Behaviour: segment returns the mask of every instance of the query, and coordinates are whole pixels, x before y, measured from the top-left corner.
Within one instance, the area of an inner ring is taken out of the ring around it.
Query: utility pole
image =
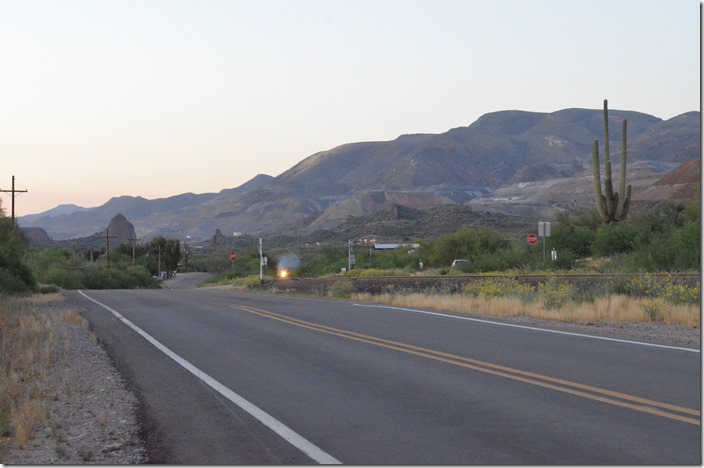
[[[135,241],[142,240],[138,238],[129,238],[128,240],[132,241],[132,265],[134,268],[135,264]]]
[[[263,281],[263,259],[262,238],[259,238],[259,246],[260,266],[260,281]]]
[[[13,228],[16,227],[15,220],[15,199],[16,195],[20,193],[25,193],[29,190],[15,190],[15,177],[13,174],[12,179],[12,190],[0,190],[0,192],[9,193],[11,194],[11,213]]]
[[[184,240],[184,249],[185,269],[185,273],[188,273],[188,261],[189,253],[188,249],[187,240],[190,239],[190,236],[186,236],[186,240]],[[234,278],[234,273],[233,276]]]
[[[353,252],[353,242],[350,240],[348,240],[348,271],[351,271],[352,267],[352,266],[356,264],[355,256]]]
[[[110,267],[110,254],[109,239],[112,238],[117,238],[117,236],[109,236],[109,230],[110,229],[106,228],[106,237],[105,235],[106,242],[106,246],[107,266],[108,270]]]

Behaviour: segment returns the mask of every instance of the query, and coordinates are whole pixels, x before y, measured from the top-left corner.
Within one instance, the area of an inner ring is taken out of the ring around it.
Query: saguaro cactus
[[[605,98],[604,103],[604,153],[605,171],[604,192],[602,195],[601,184],[601,179],[598,146],[598,140],[595,139],[593,143],[593,155],[594,177],[595,199],[597,209],[602,219],[606,223],[610,223],[624,220],[627,216],[630,204],[631,192],[631,185],[626,186],[625,180],[627,148],[627,120],[623,119],[621,166],[619,192],[614,192],[613,187],[611,169],[611,163],[609,147],[608,116],[607,100]]]

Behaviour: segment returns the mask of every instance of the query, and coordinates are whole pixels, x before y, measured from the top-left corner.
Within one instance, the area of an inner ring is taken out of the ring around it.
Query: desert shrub
[[[561,253],[571,252],[575,257],[587,257],[591,255],[594,242],[596,238],[596,234],[594,230],[587,227],[566,222],[563,216],[563,222],[557,222],[551,233],[550,243]]]
[[[640,301],[638,305],[643,312],[644,316],[650,321],[659,321],[661,318],[661,312],[664,306],[663,301],[659,299],[647,299]]]
[[[701,224],[698,220],[686,224],[674,232],[672,236],[673,262],[675,268],[680,271],[693,270],[699,270],[701,263]]]
[[[377,277],[400,276],[404,276],[408,273],[397,269],[380,269],[372,268],[370,269],[354,269],[346,274],[347,277]]]
[[[60,292],[60,288],[57,286],[52,284],[50,285],[40,285],[39,288],[39,292],[42,294],[49,294],[56,293]]]
[[[608,294],[620,294],[635,298],[648,299],[659,299],[670,304],[679,305],[695,305],[700,303],[701,287],[699,282],[688,283],[675,281],[669,278],[664,279],[645,274],[641,275],[628,277],[624,276],[610,278],[606,283],[606,289]]]
[[[36,289],[36,281],[31,270],[24,262],[23,258],[28,248],[28,243],[19,230],[14,227],[12,220],[4,216],[2,210],[0,210],[0,293],[12,294],[28,292]]]
[[[297,276],[302,277],[319,277],[338,273],[344,268],[348,267],[347,254],[347,247],[329,245],[325,245],[316,250],[315,255],[303,261],[295,271]]]
[[[651,236],[647,242],[641,245],[635,250],[628,255],[626,263],[629,270],[637,270],[646,272],[669,271],[674,264],[673,259],[672,250],[667,242],[658,237]]]
[[[45,283],[53,284],[63,289],[79,289],[84,287],[77,271],[56,267],[52,267],[44,273],[40,275],[40,280]]]
[[[616,224],[604,225],[599,227],[596,232],[596,236],[593,245],[594,253],[603,256],[608,256],[620,253],[626,253],[632,251],[636,246],[636,240],[639,232],[635,228],[624,223],[618,223]]]
[[[423,258],[427,258],[429,266],[440,267],[449,266],[454,259],[462,258],[469,259],[476,258],[480,248],[480,236],[474,231],[467,228],[464,228],[456,233],[443,236],[436,240],[424,243],[421,248],[421,254]]]
[[[351,295],[354,290],[354,286],[351,281],[345,280],[338,280],[329,287],[328,291],[331,296],[335,298],[347,298]]]
[[[572,298],[572,294],[574,289],[572,283],[558,281],[553,279],[551,279],[546,282],[539,283],[537,287],[537,292],[545,308],[550,309],[558,309],[568,303]]]
[[[237,287],[250,288],[257,287],[261,285],[261,279],[257,276],[249,276],[247,277],[237,278],[232,282],[233,286]]]
[[[509,279],[491,279],[474,281],[469,283],[463,287],[462,292],[467,295],[487,299],[491,299],[501,297],[512,297],[517,298],[525,302],[531,302],[535,295],[535,290],[530,284],[524,283]]]

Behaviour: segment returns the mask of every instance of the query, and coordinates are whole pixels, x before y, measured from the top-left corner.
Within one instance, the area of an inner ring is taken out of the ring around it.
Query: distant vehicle
[[[456,259],[452,262],[451,266],[452,268],[461,266],[462,264],[466,264],[470,262],[466,259]]]

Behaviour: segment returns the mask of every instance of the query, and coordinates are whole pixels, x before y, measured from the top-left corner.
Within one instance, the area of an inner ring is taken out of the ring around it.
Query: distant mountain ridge
[[[603,109],[567,109],[549,113],[502,111],[486,114],[467,127],[458,127],[441,134],[402,135],[392,141],[350,143],[311,155],[276,177],[260,175],[238,187],[201,195],[190,193],[154,200],[137,197],[115,197],[102,206],[84,211],[52,215],[42,214],[19,218],[20,226],[42,227],[55,239],[79,237],[102,229],[116,213],[121,213],[133,223],[140,239],[161,234],[178,238],[211,239],[218,228],[224,234],[236,232],[258,235],[290,231],[304,234],[341,225],[348,216],[364,216],[398,205],[420,208],[451,204],[466,204],[480,210],[550,216],[557,211],[585,206],[593,202],[593,194],[574,190],[592,178],[591,145],[596,138],[603,147]],[[612,145],[620,146],[621,119],[628,118],[629,182],[644,187],[649,186],[681,163],[701,157],[700,112],[689,112],[665,121],[644,113],[609,109]],[[612,151],[613,166],[617,169],[621,151]]]
[[[45,218],[51,218],[55,216],[77,212],[90,210],[92,208],[87,208],[83,207],[73,204],[63,204],[56,207],[38,214],[33,214],[24,216],[20,218],[24,224],[28,224],[33,222],[38,219]]]

